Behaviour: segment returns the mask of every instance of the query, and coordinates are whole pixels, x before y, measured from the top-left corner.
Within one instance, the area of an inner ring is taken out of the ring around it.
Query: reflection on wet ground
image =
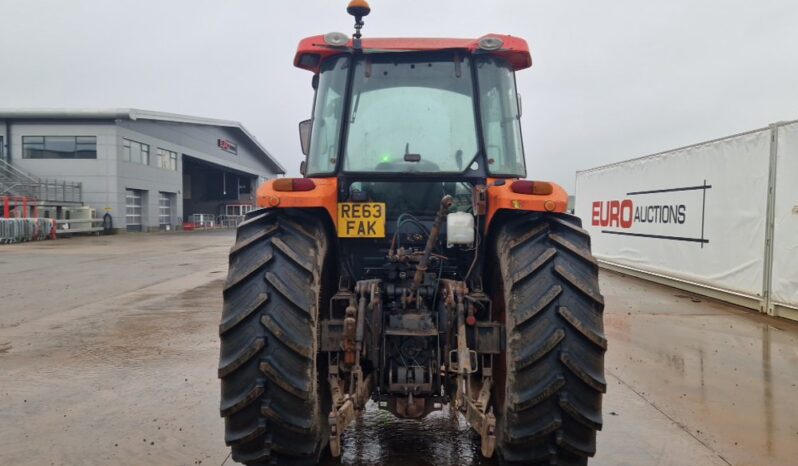
[[[602,275],[602,289],[607,298],[606,329],[611,344],[606,363],[609,385],[604,412],[605,427],[598,437],[598,453],[590,465],[792,465],[798,452],[798,324],[770,318],[682,292],[608,272]],[[446,410],[419,421],[398,420],[370,405],[364,416],[347,434],[342,465],[471,465],[496,463],[482,458],[478,452],[478,437],[470,431],[462,418]]]
[[[453,412],[447,407],[440,411],[432,413],[422,420],[398,419],[388,412],[377,408],[375,403],[369,402],[366,411],[345,434],[343,455],[339,462],[331,460],[324,464],[405,466],[410,465],[460,466],[497,464],[481,457],[479,453],[479,438],[468,426],[462,417]]]
[[[602,278],[608,305],[605,321],[610,347],[607,357],[607,371],[622,380],[696,439],[729,464],[740,465],[795,465],[798,451],[798,323],[769,317],[694,296],[688,296],[665,287],[652,285],[635,279],[605,272]]]
[[[0,464],[162,465],[221,464],[228,455],[218,411],[218,323],[226,256],[232,233],[104,238],[100,247],[83,240],[54,241],[48,249],[6,247],[0,272],[8,278],[0,321],[0,365]],[[598,436],[598,453],[590,466],[747,466],[798,465],[798,325],[604,271],[600,280],[607,304],[605,318],[609,347],[606,362],[608,390],[604,403],[604,428]],[[340,461],[328,460],[324,465],[488,465],[496,462],[479,457],[479,440],[459,416],[446,409],[421,420],[400,420],[370,404],[362,417],[345,433],[344,454]],[[30,277],[38,274],[57,277],[44,293]],[[3,268],[18,261],[27,267],[20,276],[7,275]],[[82,258],[81,269],[73,268],[76,255]]]

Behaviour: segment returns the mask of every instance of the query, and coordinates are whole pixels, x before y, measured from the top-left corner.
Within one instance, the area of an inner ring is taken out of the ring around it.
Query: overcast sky
[[[760,127],[779,120],[798,119],[798,3],[794,0],[540,1],[374,0],[363,34],[370,36],[416,36],[477,37],[489,32],[518,35],[530,41],[534,65],[517,76],[524,104],[523,126],[529,178],[554,180],[572,189],[575,171]],[[352,18],[345,14],[346,0],[285,1],[257,0],[130,0],[0,0],[0,107],[131,107],[240,121],[295,175],[301,159],[296,123],[309,116],[312,101],[311,74],[291,66],[296,44],[302,37],[333,31],[351,32]]]

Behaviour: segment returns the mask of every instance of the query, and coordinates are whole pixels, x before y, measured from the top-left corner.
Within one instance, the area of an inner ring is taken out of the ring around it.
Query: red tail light
[[[282,178],[274,181],[272,186],[275,191],[289,192],[292,191],[310,191],[315,189],[316,185],[311,179],[305,178]]]
[[[553,187],[551,183],[539,181],[521,180],[517,180],[511,184],[510,188],[514,193],[532,195],[550,195],[553,191]]]

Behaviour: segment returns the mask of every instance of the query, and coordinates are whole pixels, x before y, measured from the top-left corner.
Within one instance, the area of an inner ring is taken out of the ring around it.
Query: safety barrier
[[[18,243],[30,241],[50,239],[55,239],[57,228],[56,220],[45,218],[0,218],[0,244]]]

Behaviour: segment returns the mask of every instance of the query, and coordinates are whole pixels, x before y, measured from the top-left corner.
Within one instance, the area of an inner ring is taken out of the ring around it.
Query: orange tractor
[[[230,256],[220,328],[221,410],[233,459],[246,464],[311,465],[328,453],[340,456],[343,432],[369,401],[401,418],[420,418],[450,403],[481,437],[481,453],[505,464],[584,465],[595,452],[596,431],[602,427],[601,400],[606,388],[603,365],[607,343],[603,333],[603,299],[598,286],[598,266],[590,251],[590,239],[577,218],[566,214],[567,193],[555,183],[527,180],[520,125],[521,107],[515,84],[515,72],[532,66],[525,40],[495,33],[475,39],[385,39],[360,37],[364,17],[370,12],[365,0],[353,0],[347,10],[356,18],[353,37],[337,32],[300,41],[294,65],[312,72],[315,95],[312,119],[300,123],[303,177],[270,180],[257,189],[258,206],[239,227]]]

